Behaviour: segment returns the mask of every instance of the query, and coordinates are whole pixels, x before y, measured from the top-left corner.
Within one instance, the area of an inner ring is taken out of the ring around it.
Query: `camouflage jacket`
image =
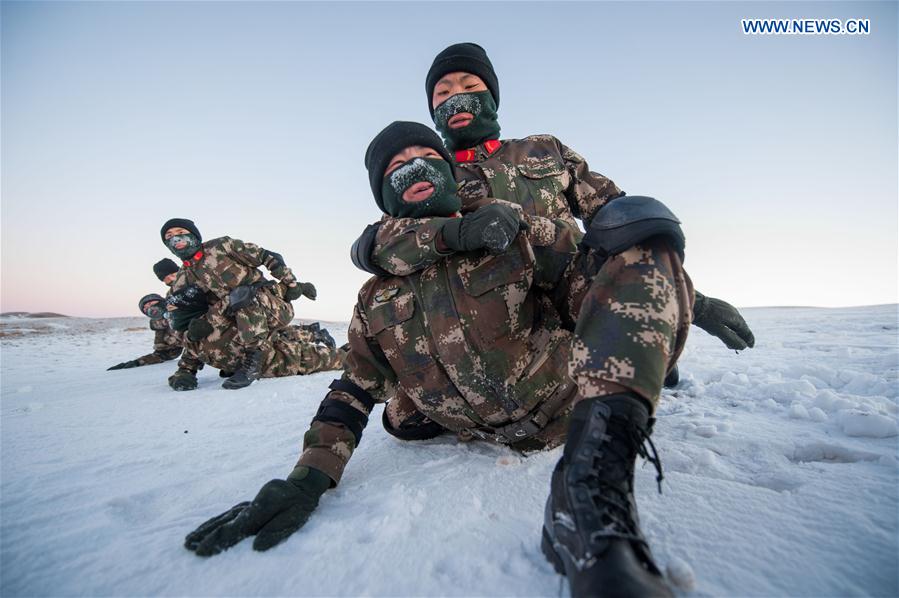
[[[154,351],[137,359],[140,365],[147,365],[159,363],[177,358],[181,354],[183,341],[182,334],[174,330],[170,327],[168,319],[164,318],[154,320],[150,320],[149,328],[155,332],[154,343]]]
[[[193,284],[205,291],[210,305],[214,304],[223,298],[226,305],[229,292],[239,286],[265,282],[265,277],[258,267],[265,266],[268,271],[286,285],[296,281],[291,269],[286,266],[277,254],[268,251],[257,245],[228,237],[220,237],[203,243],[202,250],[197,252],[191,259],[184,262],[171,289],[176,291]]]
[[[403,392],[422,413],[449,430],[479,432],[489,429],[492,438],[499,439],[497,430],[513,428],[522,421],[545,423],[572,395],[573,384],[566,375],[572,335],[561,327],[558,316],[546,297],[533,289],[534,278],[540,276],[534,254],[526,236],[520,234],[505,253],[494,256],[481,251],[453,254],[410,276],[370,278],[360,290],[349,330],[349,348],[342,377],[363,391],[376,402],[385,402]],[[355,447],[356,436],[342,423],[314,421],[304,438],[304,450],[299,463],[326,472],[336,483]],[[322,405],[334,400],[348,404],[366,419],[371,407],[344,390],[331,390]]]
[[[583,234],[574,218],[581,218],[588,225],[600,208],[623,193],[610,179],[591,171],[583,158],[551,135],[537,135],[522,139],[503,140],[499,146],[490,142],[456,153],[455,173],[463,206],[487,197],[497,198],[519,205],[531,224],[531,241],[535,247],[554,245],[556,250],[567,248],[572,255]],[[375,264],[394,275],[406,275],[430,264],[443,255],[436,249],[435,219],[396,219],[385,215],[381,222],[372,256]],[[421,230],[419,235],[409,234]]]

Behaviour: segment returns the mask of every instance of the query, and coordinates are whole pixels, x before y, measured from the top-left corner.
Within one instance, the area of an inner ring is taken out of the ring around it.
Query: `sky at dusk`
[[[430,123],[423,81],[434,55],[451,43],[471,40],[485,47],[499,76],[502,138],[551,132],[630,194],[656,196],[681,218],[687,239],[686,267],[697,289],[744,307],[779,305],[849,306],[896,302],[899,239],[897,105],[897,3],[672,2],[668,3],[512,2],[488,3],[2,2],[2,56],[0,225],[2,229],[2,311],[54,311],[77,316],[137,316],[140,296],[164,290],[151,271],[152,263],[170,255],[160,240],[159,226],[171,216],[194,219],[206,239],[228,235],[280,252],[299,279],[317,285],[318,301],[295,301],[297,317],[347,321],[365,275],[350,263],[349,248],[364,226],[378,218],[362,159],[369,140],[393,119]],[[741,18],[870,18],[871,34],[864,36],[747,36],[740,29]]]

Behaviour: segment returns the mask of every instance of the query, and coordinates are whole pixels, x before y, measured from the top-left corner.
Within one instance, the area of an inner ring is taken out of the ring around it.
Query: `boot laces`
[[[614,537],[646,543],[639,529],[632,509],[630,496],[633,484],[633,459],[636,454],[653,464],[657,472],[656,481],[661,495],[661,483],[664,478],[660,459],[650,436],[652,419],[647,429],[636,425],[622,418],[617,426],[611,427],[612,435],[607,434],[594,453],[595,466],[593,472],[595,483],[591,485],[591,494],[595,503],[602,511],[603,528],[592,533],[591,539]],[[600,473],[604,469],[616,468],[616,465],[625,469],[625,479],[608,479]],[[606,454],[614,455],[615,459],[607,459]]]

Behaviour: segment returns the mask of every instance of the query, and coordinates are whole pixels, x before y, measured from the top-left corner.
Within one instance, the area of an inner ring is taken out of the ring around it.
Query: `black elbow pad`
[[[380,222],[367,226],[360,237],[353,244],[351,250],[351,259],[353,264],[361,270],[373,275],[383,277],[388,277],[392,275],[375,264],[372,258],[372,253],[375,246],[376,236],[380,226]]]

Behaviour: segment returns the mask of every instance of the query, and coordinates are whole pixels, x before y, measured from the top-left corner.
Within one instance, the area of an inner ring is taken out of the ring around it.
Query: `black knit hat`
[[[157,294],[149,294],[142,297],[139,301],[139,308],[142,314],[144,312],[144,305],[152,301],[157,301],[165,304],[165,298]]]
[[[195,235],[200,242],[202,242],[202,237],[194,222],[188,219],[174,218],[169,220],[162,226],[161,235],[163,242],[165,242],[165,235],[166,231],[174,227],[178,227],[186,229]]]
[[[179,267],[172,259],[164,258],[153,265],[153,270],[155,274],[160,281],[164,281],[165,277],[171,274],[178,272]]]
[[[383,198],[381,194],[384,172],[393,156],[409,146],[419,145],[431,148],[438,152],[448,162],[452,162],[450,155],[437,134],[427,126],[419,123],[404,121],[395,121],[382,130],[372,141],[366,150],[365,159],[365,165],[368,171],[372,191],[378,207],[384,212]]]
[[[428,72],[426,80],[426,88],[428,108],[433,117],[434,111],[432,104],[433,92],[436,85],[445,74],[460,71],[474,74],[481,78],[486,85],[498,108],[500,99],[499,94],[498,79],[491,63],[484,49],[475,43],[468,42],[451,45],[438,54],[435,58]]]

